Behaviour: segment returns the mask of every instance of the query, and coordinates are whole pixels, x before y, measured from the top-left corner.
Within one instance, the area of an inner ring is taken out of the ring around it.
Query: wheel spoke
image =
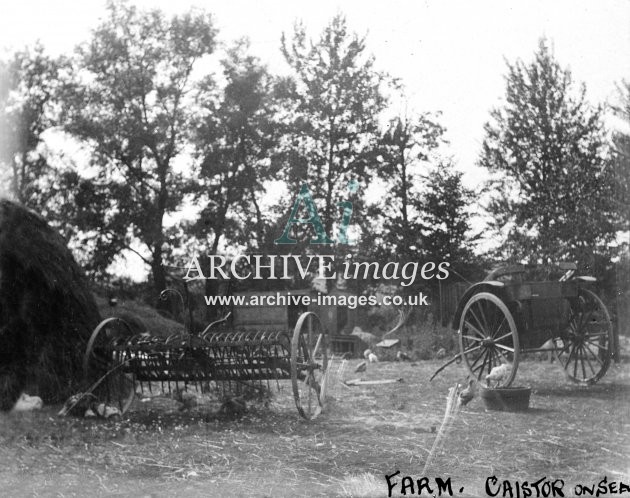
[[[585,340],[585,343],[587,343],[598,348],[599,350],[607,352],[609,351],[608,347],[601,346],[600,344],[594,343],[588,340]]]
[[[492,329],[494,330],[492,338],[496,341],[501,339],[502,338],[507,336],[502,336],[502,337],[497,339],[495,337],[499,332],[503,326],[503,325],[506,321],[506,318],[503,314],[503,317],[499,325],[496,329]],[[511,332],[507,334],[507,335],[511,335]]]
[[[483,329],[483,325],[471,307],[469,310],[472,317],[476,320],[478,327],[474,327],[470,321],[466,320],[466,324],[467,322],[475,331],[479,332],[481,336],[485,338],[486,334],[481,330],[479,329]]]
[[[475,312],[476,311],[472,309],[472,305],[469,310],[472,317],[477,321],[478,331],[479,329],[484,336],[484,338],[486,334],[484,332],[486,331],[482,330],[483,328],[483,323],[479,318]]]
[[[567,340],[566,344],[563,345],[563,347],[557,354],[558,357],[568,351],[568,350],[571,346],[571,342]]]
[[[495,344],[496,347],[512,353],[514,353],[514,348],[509,347],[502,344]]]
[[[587,355],[582,356],[580,353],[579,357],[580,361],[580,365],[582,365],[582,378],[585,379],[586,379],[586,368],[584,365],[584,360],[586,356]],[[582,346],[580,346],[580,351],[584,351],[584,347]]]
[[[591,350],[589,346],[585,344],[585,348],[593,357],[600,365],[602,368],[604,365],[604,364],[598,356]]]
[[[495,343],[508,337],[511,337],[512,335],[512,333],[510,332],[498,338],[492,339],[496,342]]]
[[[323,338],[323,334],[319,334],[317,341],[312,351],[311,356],[311,361],[314,361],[316,354],[318,353],[322,338]]]
[[[468,325],[468,327],[480,337],[483,339],[487,338],[486,337],[481,330],[480,330],[467,320],[464,320],[464,324],[467,325]]]
[[[577,375],[578,357],[577,355],[574,356],[573,373],[573,377],[576,377]],[[572,349],[572,354],[577,352],[577,346],[574,346]]]
[[[585,360],[586,360],[593,375],[596,375],[596,371],[594,369],[588,356],[587,351],[591,352],[590,351],[586,346],[584,344],[582,348],[585,354]]]
[[[474,346],[467,349],[463,351],[463,354],[466,354],[477,350],[484,346],[480,345],[477,345],[479,346]]]
[[[466,338],[472,341],[481,342],[482,340],[481,338],[469,336],[469,335],[462,334],[462,337]]]
[[[478,362],[485,354],[485,350],[484,352],[482,352],[477,356],[475,360],[470,366],[471,370],[474,370],[474,367]]]
[[[606,331],[602,331],[604,332],[598,332],[590,333],[586,334],[586,337],[590,338],[595,337],[606,337],[608,336],[608,332]]]
[[[473,369],[472,368],[473,372],[478,370],[479,371],[478,378],[479,380],[483,374],[483,372],[485,368],[488,357],[488,352],[486,349],[481,356],[480,354],[480,359],[483,355],[483,361],[481,365],[477,368]]]
[[[483,307],[482,303],[486,301],[477,301],[477,303],[483,322],[483,326],[485,330],[488,334],[491,330],[488,325],[488,323]]]
[[[499,348],[497,348],[498,354],[499,352],[504,359],[505,359],[506,363],[510,363],[510,361],[503,351]]]

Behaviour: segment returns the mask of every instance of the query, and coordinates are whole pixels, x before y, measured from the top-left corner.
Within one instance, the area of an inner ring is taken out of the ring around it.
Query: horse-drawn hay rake
[[[106,362],[108,372],[101,380],[101,390],[112,404],[117,404],[123,414],[130,406],[138,386],[143,392],[169,392],[193,385],[198,391],[213,381],[225,392],[233,393],[244,386],[262,391],[275,385],[279,389],[290,381],[299,415],[309,420],[318,416],[324,407],[328,370],[328,335],[317,315],[308,311],[299,317],[292,334],[288,331],[240,331],[236,330],[216,331],[220,321],[211,323],[199,334],[189,333],[189,324],[186,331],[165,337],[143,333],[133,333],[133,325],[121,317],[106,318],[96,327],[89,341],[84,360],[85,376],[89,379]]]

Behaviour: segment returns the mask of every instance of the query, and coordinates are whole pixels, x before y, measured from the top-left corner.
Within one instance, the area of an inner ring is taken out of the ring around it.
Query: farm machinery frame
[[[227,317],[212,323],[199,333],[191,333],[189,319],[183,332],[164,337],[147,333],[134,333],[134,325],[120,316],[104,319],[94,330],[87,345],[83,365],[86,378],[92,377],[106,365],[107,374],[100,379],[109,402],[117,405],[123,413],[131,406],[137,388],[151,392],[155,390],[168,391],[192,385],[199,389],[213,381],[227,393],[244,386],[258,390],[270,389],[274,382],[280,390],[281,383],[290,382],[299,415],[309,420],[316,418],[324,408],[328,370],[328,334],[315,312],[307,312],[300,315],[292,332],[287,330],[276,331],[264,330],[249,331],[221,330],[221,322],[225,322]],[[183,298],[177,290],[168,289],[160,296],[165,299],[169,293],[179,295],[183,304]]]

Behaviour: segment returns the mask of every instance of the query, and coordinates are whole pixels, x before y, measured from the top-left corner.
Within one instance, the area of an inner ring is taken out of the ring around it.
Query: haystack
[[[9,410],[24,389],[43,398],[45,403],[55,403],[84,388],[92,379],[83,379],[81,362],[91,332],[101,319],[84,275],[61,236],[38,215],[11,201],[0,199],[0,409]]]

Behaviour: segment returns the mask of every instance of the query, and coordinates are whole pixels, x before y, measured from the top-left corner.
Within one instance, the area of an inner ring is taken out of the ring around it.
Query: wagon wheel
[[[466,365],[472,377],[479,381],[485,378],[493,368],[502,364],[512,364],[508,374],[504,377],[498,387],[508,387],[515,378],[518,365],[519,351],[518,331],[513,316],[503,301],[495,295],[487,292],[482,292],[473,295],[466,304],[462,312],[459,329],[459,337],[461,356],[465,359]]]
[[[613,338],[612,323],[608,312],[604,304],[596,294],[586,289],[580,289],[577,300],[571,304],[568,329],[567,328],[562,347],[556,351],[556,357],[570,379],[577,383],[591,385],[595,383],[604,376],[611,363]]]
[[[327,333],[316,314],[311,312],[301,314],[296,324],[291,345],[291,354],[290,363],[292,384],[296,406],[300,415],[308,420],[315,419],[322,411],[325,401],[328,370],[328,358],[327,354],[328,344]]]
[[[85,378],[89,380],[98,379],[92,388],[97,390],[104,395],[106,404],[115,404],[123,415],[126,412],[133,401],[135,394],[135,382],[133,374],[121,372],[124,365],[124,353],[120,351],[115,351],[111,348],[115,343],[126,340],[132,336],[132,327],[124,320],[117,317],[112,317],[104,320],[95,328],[88,342],[83,361],[83,370]]]

